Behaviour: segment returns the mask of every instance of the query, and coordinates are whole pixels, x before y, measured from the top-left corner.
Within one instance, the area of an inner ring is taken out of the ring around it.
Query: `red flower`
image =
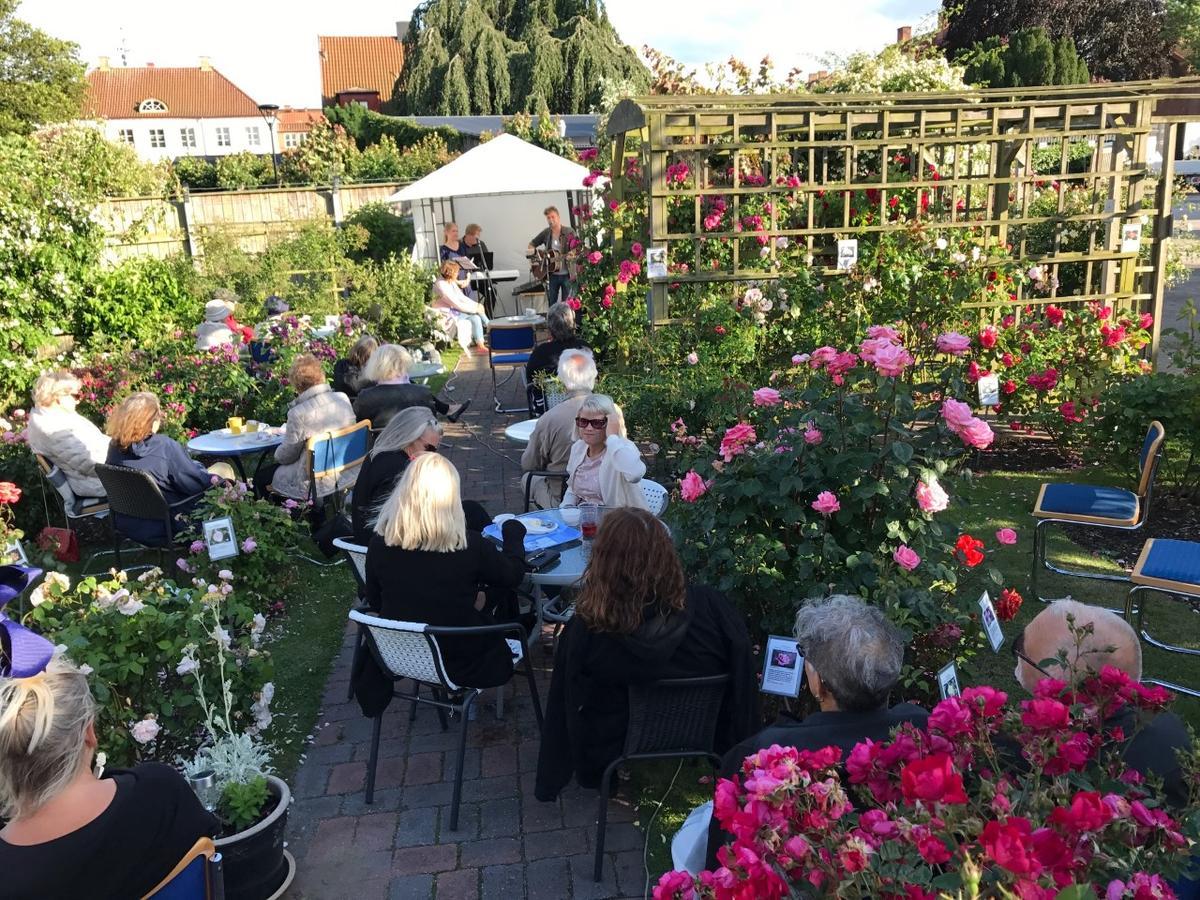
[[[987,278],[989,282],[993,282],[997,280],[998,276],[997,272],[991,270],[988,274]]]
[[[12,482],[0,481],[0,504],[13,504],[20,500],[23,491]]]
[[[1113,813],[1097,791],[1079,791],[1073,796],[1070,807],[1058,807],[1051,812],[1048,820],[1050,824],[1060,827],[1066,833],[1073,836],[1083,832],[1093,832],[1098,830],[1113,818]]]
[[[967,534],[963,534],[958,539],[955,545],[956,557],[969,568],[973,568],[984,560],[984,554],[981,552],[984,546],[983,542]]]
[[[1051,699],[1034,699],[1022,702],[1022,710],[1021,723],[1030,729],[1051,731],[1067,727],[1070,721],[1069,708],[1061,702]]]
[[[1041,869],[1041,865],[1029,852],[1031,843],[1029,839],[1032,831],[1029,820],[1018,817],[1011,817],[1003,824],[995,820],[986,822],[980,839],[980,843],[986,855],[1000,866],[1018,875],[1036,875]]]
[[[714,328],[715,333],[722,336],[726,334],[726,329],[722,326],[719,325]]]
[[[1001,591],[998,603],[996,605],[996,610],[998,618],[1002,621],[1011,621],[1017,614],[1023,602],[1022,596],[1015,589],[1007,588]]]
[[[1139,327],[1144,330],[1150,329],[1153,323],[1154,319],[1153,315],[1150,313],[1142,313],[1139,319]]]
[[[981,346],[987,349],[995,348],[998,335],[997,329],[993,326],[985,326],[979,333],[979,341]]]
[[[962,804],[968,801],[963,785],[962,775],[955,771],[950,755],[939,753],[917,759],[904,765],[901,771],[901,790],[906,801],[911,803],[919,800],[928,803]]]
[[[1061,325],[1064,319],[1064,314],[1063,310],[1052,304],[1046,307],[1046,319],[1054,326]]]
[[[1005,394],[1013,394],[1018,388],[1017,383],[1010,378],[1003,383],[1002,389]]]

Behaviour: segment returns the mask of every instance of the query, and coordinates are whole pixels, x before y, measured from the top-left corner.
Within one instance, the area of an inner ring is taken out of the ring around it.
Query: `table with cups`
[[[242,461],[243,457],[258,456],[256,469],[261,466],[266,455],[283,443],[286,426],[275,427],[252,419],[247,420],[240,417],[230,417],[225,428],[196,436],[188,441],[187,448],[192,455],[228,459],[237,471],[242,480],[249,481]]]

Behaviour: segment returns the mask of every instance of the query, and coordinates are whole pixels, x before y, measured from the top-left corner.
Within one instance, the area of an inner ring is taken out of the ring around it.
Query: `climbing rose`
[[[762,387],[753,391],[753,402],[755,406],[764,407],[769,407],[777,405],[781,402],[781,396],[777,390],[769,387]]]
[[[979,331],[979,341],[981,346],[987,349],[995,348],[997,342],[998,332],[995,326],[987,326]]]
[[[822,491],[811,505],[812,508],[826,517],[840,510],[840,503],[835,494],[829,491]]]
[[[694,503],[707,492],[709,486],[701,476],[694,470],[690,470],[680,482],[681,494],[683,501],[690,503]]]
[[[919,555],[906,545],[900,545],[893,553],[893,558],[896,563],[907,571],[913,571],[920,563],[921,559]]]
[[[957,332],[948,332],[939,336],[936,341],[936,347],[938,351],[958,356],[964,354],[969,350],[971,343],[970,338]]]

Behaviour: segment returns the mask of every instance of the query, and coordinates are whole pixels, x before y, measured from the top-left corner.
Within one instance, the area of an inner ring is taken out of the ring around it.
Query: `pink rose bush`
[[[717,851],[718,868],[695,875],[672,871],[661,877],[654,891],[655,900],[732,900],[802,896],[853,898],[1019,897],[1052,900],[1072,884],[1083,889],[1071,897],[1138,898],[1175,897],[1169,882],[1185,868],[1199,826],[1194,816],[1181,819],[1162,807],[1162,797],[1124,767],[1120,751],[1128,735],[1111,725],[1111,716],[1124,710],[1138,723],[1162,709],[1170,696],[1160,688],[1145,687],[1112,667],[1098,674],[1080,673],[1068,684],[1046,678],[1034,699],[1012,704],[1005,693],[987,686],[969,688],[935,706],[924,729],[903,725],[887,741],[858,743],[845,757],[833,746],[813,751],[775,745],[747,757],[733,778],[718,781],[712,810],[730,842]],[[1197,762],[1193,756],[1184,763],[1195,782]]]

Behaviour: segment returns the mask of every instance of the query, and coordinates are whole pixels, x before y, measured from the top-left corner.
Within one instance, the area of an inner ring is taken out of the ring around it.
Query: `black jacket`
[[[178,442],[163,434],[153,434],[145,440],[136,443],[123,450],[114,442],[110,443],[106,462],[111,465],[118,465],[141,470],[150,474],[159,487],[168,504],[182,504],[174,510],[175,516],[187,516],[212,484],[212,476],[200,463],[192,459]],[[159,520],[137,518],[116,514],[113,520],[121,533],[141,543],[156,545],[169,540],[170,536],[163,536]],[[187,526],[177,518],[173,522],[175,534]]]
[[[1123,759],[1126,765],[1144,775],[1153,775],[1162,780],[1165,798],[1168,804],[1177,809],[1185,808],[1189,798],[1189,792],[1177,754],[1178,750],[1190,750],[1191,741],[1185,725],[1178,715],[1172,712],[1161,712],[1139,728],[1135,710],[1126,708],[1105,723],[1107,728],[1120,727],[1130,738],[1123,751]]]
[[[629,715],[627,686],[663,679],[730,674],[732,679],[721,709],[715,750],[721,753],[750,733],[757,724],[758,709],[750,642],[744,619],[724,596],[710,588],[690,586],[684,611],[664,618],[654,613],[631,636],[592,632],[578,615],[570,620],[559,639],[538,759],[535,794],[539,800],[552,801],[575,775],[581,787],[596,788],[607,765],[620,755],[625,741]]]
[[[355,543],[369,545],[373,532],[373,527],[380,508],[411,461],[404,450],[369,455],[361,467],[352,495],[351,518]]]
[[[360,389],[366,385],[363,381],[360,367],[351,363],[348,358],[341,358],[336,361],[333,368],[332,387],[334,391],[345,393],[353,401]]]
[[[406,408],[420,406],[428,407],[431,412],[445,414],[449,409],[449,405],[439,400],[427,386],[410,383],[406,384],[376,384],[362,388],[354,401],[354,411],[358,421],[369,419],[373,430],[380,430],[387,425],[395,414]]]
[[[540,371],[552,376],[556,376],[559,359],[562,352],[569,349],[591,350],[588,344],[576,336],[565,340],[552,340],[539,343],[531,352],[526,367],[526,382],[533,384],[535,377]]]

